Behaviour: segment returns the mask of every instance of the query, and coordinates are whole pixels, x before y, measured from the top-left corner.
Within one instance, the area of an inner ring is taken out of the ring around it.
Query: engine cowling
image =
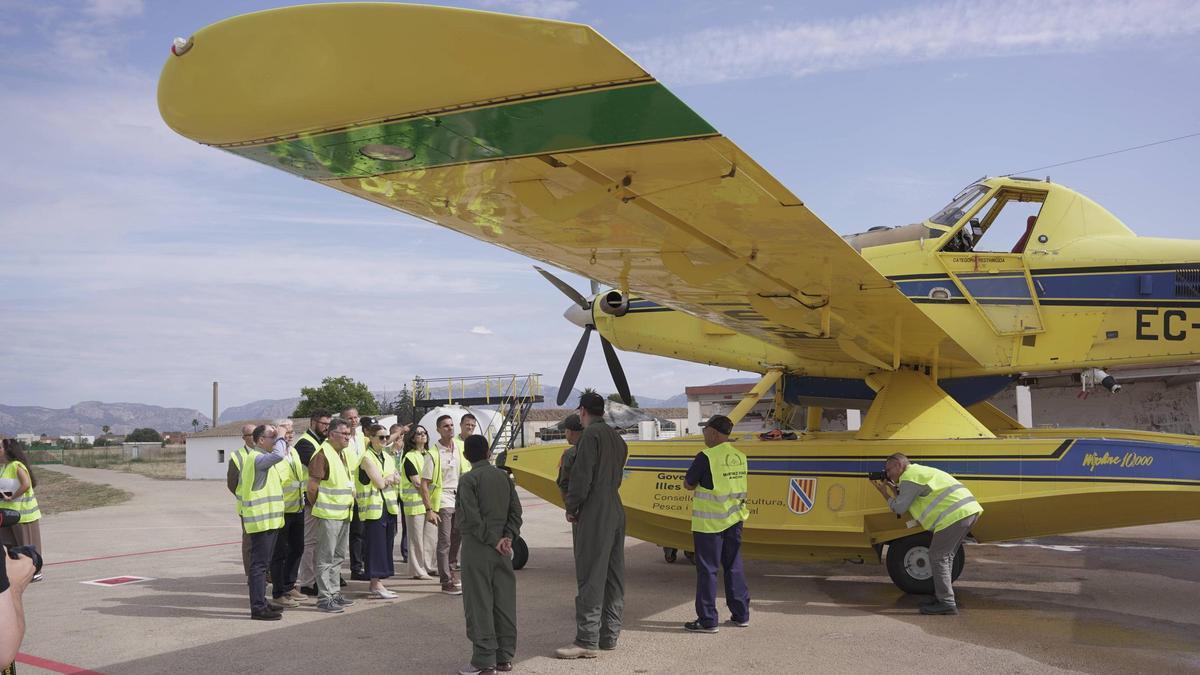
[[[628,298],[618,290],[613,290],[602,295],[597,301],[598,305],[602,312],[615,317],[619,317],[623,316],[628,312],[629,306],[629,302]]]

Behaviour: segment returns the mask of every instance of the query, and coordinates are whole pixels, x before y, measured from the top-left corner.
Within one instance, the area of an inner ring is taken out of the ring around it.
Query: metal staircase
[[[493,456],[510,449],[519,441],[524,444],[524,423],[534,404],[544,401],[540,374],[533,373],[526,375],[492,375],[449,378],[427,378],[415,377],[412,385],[414,408],[426,410],[443,405],[482,406],[495,406],[501,421],[499,428],[493,432],[490,427],[482,430],[490,443]]]

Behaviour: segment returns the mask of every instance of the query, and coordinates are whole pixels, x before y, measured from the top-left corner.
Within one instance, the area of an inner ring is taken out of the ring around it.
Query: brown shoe
[[[499,672],[509,672],[513,670],[513,664],[510,662],[498,662],[496,665],[495,670]]]

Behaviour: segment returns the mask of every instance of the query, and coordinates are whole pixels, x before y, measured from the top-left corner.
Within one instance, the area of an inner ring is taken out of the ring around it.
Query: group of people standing
[[[243,562],[248,581],[252,619],[279,620],[283,609],[297,606],[307,597],[316,597],[319,612],[339,613],[354,602],[340,591],[347,584],[340,573],[344,561],[350,560],[351,580],[369,581],[368,595],[379,600],[397,598],[382,582],[395,575],[394,554],[396,535],[401,534],[400,554],[412,579],[431,580],[435,571],[445,594],[460,595],[459,566],[460,529],[454,517],[459,478],[470,469],[463,443],[474,434],[478,422],[469,413],[458,422],[462,433],[454,435],[454,420],[447,415],[438,419],[438,439],[431,445],[428,432],[422,425],[393,425],[388,429],[348,407],[337,417],[323,410],[312,413],[309,428],[296,439],[291,420],[242,427],[244,446],[231,455],[227,477],[228,490],[236,496],[243,527]],[[273,586],[270,600],[265,595],[268,575]]]

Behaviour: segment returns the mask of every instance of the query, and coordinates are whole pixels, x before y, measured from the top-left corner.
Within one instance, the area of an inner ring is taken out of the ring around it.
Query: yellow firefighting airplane
[[[885,551],[890,576],[903,589],[922,592],[931,586],[925,549],[929,534],[888,512],[863,475],[897,450],[966,481],[987,510],[973,534],[982,541],[1200,518],[1200,438],[1134,431],[1025,428],[985,401],[1021,373],[1074,371],[1103,382],[1106,368],[1200,359],[1200,241],[1140,238],[1101,206],[1060,184],[1019,178],[987,178],[972,184],[926,222],[842,238],[825,225],[791,192],[625,55],[588,26],[475,11],[389,4],[335,4],[270,10],[222,21],[174,43],[157,90],[161,115],[174,130],[189,137],[608,284],[613,290],[576,300],[568,316],[587,328],[566,377],[572,383],[591,328],[600,332],[621,393],[628,393],[612,347],[763,373],[763,379],[733,414],[739,417],[772,385],[790,405],[809,405],[809,428],[798,441],[740,442],[749,459],[751,516],[744,534],[746,555],[757,558],[799,560],[878,557]],[[689,498],[678,486],[698,442],[631,443],[623,493],[631,535],[670,548],[690,548]],[[560,501],[553,479],[561,446],[513,450],[506,462],[522,486],[547,499]],[[868,408],[859,431],[836,433],[818,430],[819,405]],[[997,250],[988,234],[1020,213],[1016,245]]]

